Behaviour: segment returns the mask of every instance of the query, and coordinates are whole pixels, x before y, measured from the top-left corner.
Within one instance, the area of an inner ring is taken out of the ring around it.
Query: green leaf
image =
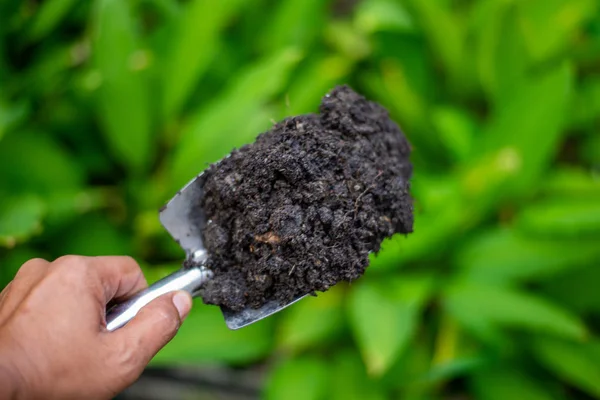
[[[330,367],[331,375],[331,379],[329,383],[330,394],[326,397],[331,400],[383,400],[387,398],[380,382],[372,379],[367,376],[364,366],[356,353],[349,351],[344,351],[336,355]]]
[[[315,400],[326,399],[326,392],[328,384],[327,378],[329,371],[327,363],[320,359],[313,357],[304,357],[285,361],[276,367],[272,372],[266,384],[264,396],[265,400],[278,400],[282,399],[291,400]]]
[[[474,137],[478,129],[476,122],[465,110],[451,107],[438,107],[433,110],[431,117],[433,125],[437,130],[442,142],[456,161],[465,161],[470,154]]]
[[[522,30],[529,50],[535,61],[540,62],[565,50],[575,43],[577,36],[585,23],[591,19],[598,8],[598,2],[594,0],[534,0],[536,1],[517,2],[520,13]]]
[[[354,25],[363,32],[370,34],[383,31],[411,33],[417,30],[416,25],[411,15],[405,8],[402,3],[390,0],[364,0],[357,5],[354,17]]]
[[[408,0],[407,2],[413,11],[416,19],[420,22],[424,33],[435,55],[439,58],[442,65],[452,81],[459,82],[462,75],[464,48],[464,37],[465,33],[457,17],[451,10],[447,2],[437,1]]]
[[[576,128],[588,128],[593,132],[595,128],[595,122],[597,121],[600,114],[600,79],[593,76],[586,79],[578,85],[577,89],[570,108],[570,124]]]
[[[594,129],[592,134],[587,137],[582,144],[581,153],[581,157],[588,163],[592,165],[600,165],[600,139],[595,129]]]
[[[286,1],[278,2],[274,10],[270,13],[270,17],[265,20],[266,24],[265,28],[259,38],[260,46],[262,51],[267,54],[280,51],[285,48],[291,46],[306,51],[318,36],[319,32],[326,23],[327,7],[330,0],[288,0]]]
[[[508,399],[531,400],[555,400],[559,397],[549,389],[549,385],[545,382],[539,382],[532,376],[528,376],[525,372],[515,368],[514,365],[502,365],[504,366],[493,368],[487,368],[475,373],[470,380],[477,399],[484,400],[504,400]]]
[[[354,288],[350,295],[348,307],[349,317],[353,333],[366,365],[369,375],[380,376],[387,370],[406,348],[416,331],[420,312],[426,300],[431,289],[431,280],[426,277],[417,277],[404,276],[400,278],[390,279],[384,282],[366,281]]]
[[[186,5],[177,18],[172,21],[175,30],[170,37],[170,45],[164,55],[163,89],[162,110],[164,118],[168,120],[176,114],[188,98],[210,65],[218,56],[222,34],[224,29],[238,9],[241,2],[237,0],[225,0],[216,2],[209,0],[193,0]]]
[[[523,230],[541,236],[568,237],[582,237],[588,235],[600,235],[600,203],[597,199],[583,200],[571,200],[567,202],[563,199],[550,199],[529,206],[522,211],[517,220],[517,226]]]
[[[427,120],[428,102],[424,97],[422,92],[418,90],[416,83],[409,73],[408,66],[394,60],[385,60],[381,65],[381,72],[374,79],[381,84],[381,91],[377,91],[378,97],[386,99],[385,104],[389,106],[392,111],[396,113],[407,128],[419,129],[424,130],[427,125]],[[419,141],[427,139],[419,136],[415,140]]]
[[[418,335],[406,350],[396,361],[378,382],[380,386],[399,391],[402,398],[407,398],[418,399],[420,395],[427,391],[427,386],[424,382],[423,377],[432,369],[432,359],[434,350],[431,346],[430,332],[423,331],[423,335]]]
[[[29,107],[28,103],[23,101],[15,103],[9,103],[0,98],[0,141],[7,132],[26,118],[29,113]]]
[[[377,254],[373,253],[369,254],[369,272],[373,274],[380,273],[385,273],[400,268],[402,264],[402,258],[404,242],[405,237],[398,235],[393,235],[392,237],[384,239],[381,245],[380,251]]]
[[[273,343],[272,326],[272,320],[268,319],[256,323],[237,331],[229,330],[226,326],[221,313],[218,307],[202,305],[200,301],[196,301],[190,314],[186,319],[176,337],[156,355],[152,362],[153,365],[194,365],[200,362],[225,362],[233,364],[241,364],[255,361],[265,356],[271,351]]]
[[[97,113],[103,128],[102,132],[116,158],[133,172],[138,173],[146,169],[151,160],[154,148],[150,104],[151,97],[148,91],[148,84],[142,72],[148,67],[150,55],[141,49],[136,32],[134,20],[129,2],[120,0],[99,0],[95,16],[95,28],[93,40],[94,61],[101,77],[101,84],[98,90],[98,102]]]
[[[448,174],[433,174],[420,170],[415,170],[411,182],[411,193],[418,202],[419,206],[424,213],[437,215],[445,209],[462,206],[461,189],[460,185],[455,176]]]
[[[517,83],[523,80],[529,61],[525,46],[518,25],[516,14],[514,7],[515,0],[507,1],[493,1],[477,2],[473,14],[473,36],[475,40],[475,59],[476,69],[481,86],[489,98],[496,101],[515,87]]]
[[[390,250],[386,250],[380,262],[375,256],[374,265],[384,265],[388,267],[398,266],[409,261],[422,260],[426,260],[436,256],[440,253],[434,253],[430,250],[435,247],[441,251],[451,245],[458,232],[462,230],[466,224],[465,220],[469,217],[459,205],[454,203],[450,200],[446,207],[441,209],[433,208],[426,213],[415,213],[414,232],[404,237],[398,235],[395,244],[389,243]]]
[[[316,112],[323,96],[336,85],[341,83],[353,67],[354,61],[338,55],[331,55],[333,56],[321,57],[311,60],[295,74],[291,78],[290,86],[288,92],[289,105],[286,105],[285,111],[286,115],[296,115]]]
[[[492,282],[516,281],[541,278],[555,275],[561,272],[585,266],[596,260],[600,257],[600,249],[596,239],[584,240],[558,240],[529,237],[513,229],[495,229],[479,234],[471,240],[466,242],[456,254],[455,262],[470,279]]]
[[[45,211],[45,204],[37,197],[29,195],[9,198],[2,198],[0,202],[0,247],[13,247],[18,243],[22,242],[41,231],[42,225],[42,221]]]
[[[286,84],[293,68],[300,61],[301,55],[296,50],[288,49],[247,68],[239,73],[238,77],[212,102],[191,119],[184,129],[174,156],[170,182],[173,190],[177,190],[204,169],[208,163],[214,162],[229,153],[233,147],[240,146],[250,141],[269,125],[269,116],[264,106],[273,96],[281,91]]]
[[[513,147],[506,147],[482,156],[472,162],[465,168],[460,170],[458,180],[462,187],[462,204],[469,204],[469,210],[467,220],[471,220],[471,225],[474,225],[496,208],[502,197],[513,193],[505,187],[518,180],[522,163],[521,156]]]
[[[483,357],[475,356],[463,356],[454,358],[448,361],[439,363],[432,366],[430,370],[425,375],[424,380],[431,383],[438,383],[471,375],[476,371],[481,369],[489,360]]]
[[[551,297],[565,306],[578,312],[585,315],[592,313],[596,314],[600,313],[600,296],[598,296],[598,282],[600,282],[600,256],[595,262],[591,262],[584,268],[570,271],[544,283],[543,291]]]
[[[75,254],[87,256],[126,255],[134,254],[134,249],[132,237],[109,220],[106,216],[99,214],[89,214],[79,218],[70,224],[66,224],[61,226],[60,234],[51,239],[46,239],[51,245],[53,253],[57,256],[68,254]]]
[[[165,18],[170,22],[171,18],[176,17],[181,11],[181,4],[176,0],[145,0],[145,2],[151,4],[152,8],[156,10]]]
[[[336,52],[340,53],[343,57],[357,61],[368,57],[371,52],[371,46],[367,38],[348,21],[332,21],[326,26],[325,35],[327,41]]]
[[[443,304],[445,311],[452,315],[454,319],[458,322],[465,333],[468,333],[478,340],[497,351],[507,349],[513,343],[508,337],[507,333],[502,330],[502,327],[486,315],[481,315],[472,307],[462,308],[462,304],[455,305],[452,299],[448,301],[444,300]]]
[[[278,342],[280,347],[296,352],[311,347],[328,343],[340,333],[344,324],[342,308],[343,291],[339,284],[325,293],[320,293],[316,298],[310,297],[304,299],[297,304],[283,311],[278,328]]]
[[[491,154],[504,154],[496,165],[498,171],[506,170],[512,172],[505,175],[505,179],[498,182],[489,179],[483,175],[495,174],[494,170],[478,175],[479,179],[466,181],[465,188],[470,195],[487,193],[498,201],[503,197],[512,196],[529,189],[539,177],[553,157],[560,142],[566,109],[571,91],[572,81],[572,69],[569,64],[563,63],[548,72],[540,74],[515,89],[512,95],[498,105],[489,123],[481,136],[480,150],[484,153],[483,159]],[[475,173],[482,166],[475,164],[471,173]]]
[[[544,182],[540,189],[543,194],[573,198],[572,197],[595,199],[600,197],[600,180],[592,171],[588,171],[581,168],[571,167],[555,168]]]
[[[474,321],[480,326],[488,328],[495,326],[506,328],[513,328],[528,331],[553,334],[560,337],[580,340],[586,337],[587,331],[582,321],[559,306],[540,297],[522,292],[514,289],[469,282],[457,282],[450,285],[445,292],[444,299],[445,308],[459,321],[472,325]]]
[[[110,201],[108,193],[101,189],[88,188],[83,190],[70,190],[58,191],[48,194],[44,199],[47,205],[47,212],[46,223],[49,225],[61,225],[69,222],[89,212],[94,211],[107,206]]]
[[[532,340],[532,345],[535,353],[540,361],[549,369],[560,378],[590,394],[591,396],[600,397],[600,342],[595,340],[584,343],[576,343],[553,339],[540,339]]]
[[[17,193],[34,193],[45,195],[65,190],[71,190],[79,188],[83,183],[83,172],[69,154],[57,143],[49,133],[25,131],[27,132],[12,132],[5,137],[0,144],[0,183],[1,181],[0,192],[7,191],[12,194]]]
[[[42,2],[35,16],[34,21],[29,30],[28,35],[30,40],[37,41],[50,33],[61,21],[66,15],[75,3],[75,0],[50,0]]]
[[[424,162],[429,167],[433,164],[431,158],[435,158],[434,165],[444,164],[448,157],[439,140],[438,135],[432,134],[433,130],[430,119],[430,108],[438,89],[443,83],[433,64],[430,55],[421,37],[409,35],[394,35],[382,33],[376,36],[382,38],[373,44],[373,53],[381,60],[373,71],[368,70],[358,76],[366,95],[377,100],[389,110],[392,117],[401,127],[409,139],[413,147],[420,150],[412,154],[413,161],[418,164]]]

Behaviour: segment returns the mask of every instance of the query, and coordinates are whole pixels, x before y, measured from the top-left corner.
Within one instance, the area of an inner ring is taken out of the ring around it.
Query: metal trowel
[[[212,278],[213,274],[205,265],[208,255],[203,243],[201,233],[206,223],[206,219],[199,207],[203,193],[205,175],[200,174],[176,194],[160,211],[159,218],[162,224],[172,237],[176,240],[186,253],[186,258],[181,269],[160,280],[121,303],[115,305],[108,310],[106,315],[107,329],[113,331],[123,326],[128,322],[146,305],[158,297],[169,292],[180,290],[185,290],[195,297],[199,296],[202,285]],[[227,327],[234,330],[244,327],[267,317],[298,301],[305,296],[299,296],[288,303],[283,303],[273,300],[266,303],[258,309],[247,307],[240,311],[235,312],[221,306],[221,308]]]

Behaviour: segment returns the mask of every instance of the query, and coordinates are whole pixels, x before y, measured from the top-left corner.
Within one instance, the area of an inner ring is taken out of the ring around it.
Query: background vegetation
[[[199,171],[287,115],[316,111],[321,96],[336,84],[346,83],[387,107],[414,144],[415,234],[388,240],[363,279],[302,302],[272,318],[236,332],[227,331],[217,308],[198,303],[177,338],[154,359],[155,365],[221,364],[251,368],[268,367],[263,392],[265,399],[435,399],[439,398],[522,399],[600,398],[600,8],[597,0],[284,0],[188,0],[2,1],[0,5],[0,287],[8,282],[25,259],[42,256],[50,259],[65,254],[131,254],[141,263],[150,282],[180,266],[184,254],[158,224],[157,209]]]

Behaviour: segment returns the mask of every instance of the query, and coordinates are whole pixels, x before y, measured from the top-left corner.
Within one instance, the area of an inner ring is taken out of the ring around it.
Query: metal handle
[[[113,331],[123,326],[138,314],[138,312],[146,305],[158,297],[169,292],[180,290],[184,290],[193,295],[200,286],[212,277],[212,272],[204,267],[200,266],[187,269],[182,269],[158,281],[147,288],[141,291],[122,303],[115,305],[108,310],[106,315],[107,329]]]

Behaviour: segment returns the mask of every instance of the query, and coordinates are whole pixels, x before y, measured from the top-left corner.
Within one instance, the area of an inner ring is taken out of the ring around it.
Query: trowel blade
[[[306,294],[295,298],[287,304],[283,304],[277,301],[273,300],[266,303],[258,309],[254,309],[247,307],[239,312],[232,311],[224,307],[220,307],[224,316],[226,324],[229,329],[236,330],[242,328],[280,311],[307,296]]]
[[[187,260],[197,265],[205,262],[208,256],[202,240],[202,230],[206,223],[205,215],[200,207],[205,176],[200,174],[186,185],[160,210],[159,219],[166,230],[183,249],[186,253]],[[285,305],[276,301],[269,301],[259,308],[255,309],[248,307],[240,311],[232,311],[224,307],[220,307],[228,328],[234,330],[242,328],[267,317],[281,310],[305,297],[306,295],[297,297]],[[195,292],[193,297],[198,297],[201,292]]]
[[[203,262],[207,257],[206,250],[203,244],[201,232],[206,223],[204,212],[200,208],[200,202],[203,195],[204,174],[200,174],[181,189],[166,205],[161,208],[159,215],[159,219],[166,230],[183,249],[186,253],[187,258],[199,262]]]

